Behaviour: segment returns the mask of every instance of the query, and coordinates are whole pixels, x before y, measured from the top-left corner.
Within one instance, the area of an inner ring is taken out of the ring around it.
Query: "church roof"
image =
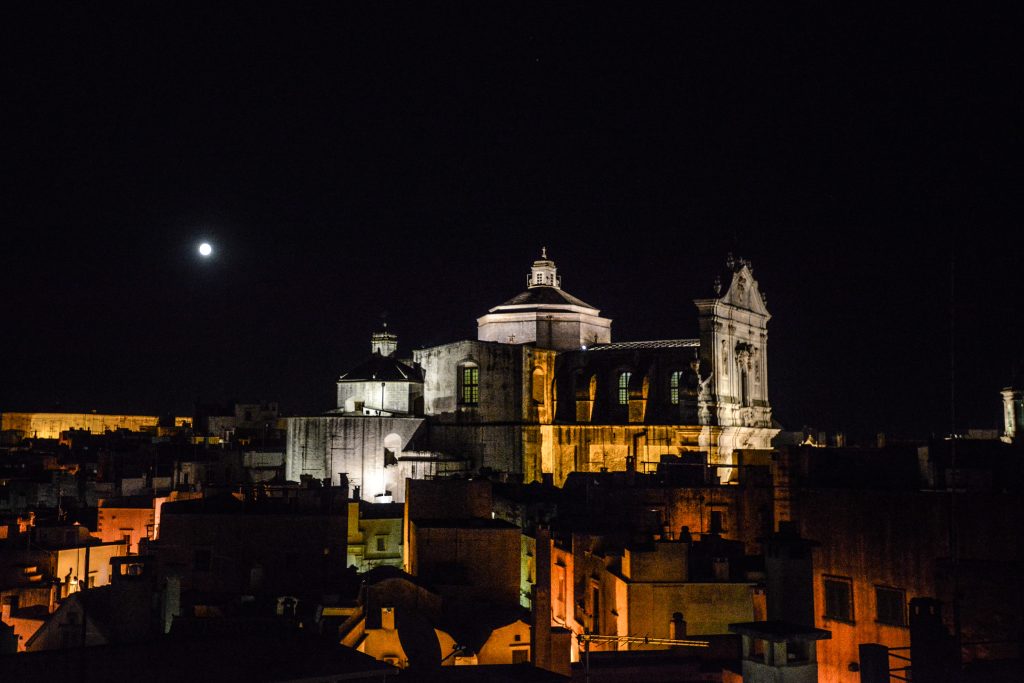
[[[634,341],[618,342],[589,346],[588,350],[592,351],[645,349],[678,348],[698,348],[700,345],[700,339],[668,339],[664,340]]]
[[[386,381],[412,381],[423,382],[422,371],[418,368],[412,367],[392,357],[374,353],[358,365],[340,376],[338,381],[365,381],[369,380]]]
[[[594,309],[595,307],[567,293],[559,288],[547,286],[535,286],[521,293],[497,307],[527,305],[541,305],[545,306],[556,305],[568,305],[584,307]]]

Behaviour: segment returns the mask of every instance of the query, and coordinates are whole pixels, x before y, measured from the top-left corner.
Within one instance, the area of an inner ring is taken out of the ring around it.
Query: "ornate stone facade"
[[[723,295],[720,285],[714,297],[696,300],[700,338],[613,343],[610,319],[597,317],[597,308],[584,304],[600,324],[601,334],[586,338],[576,327],[561,335],[548,332],[550,319],[564,322],[575,314],[563,299],[579,301],[561,291],[555,263],[544,252],[534,263],[528,281],[528,290],[479,318],[478,341],[464,341],[416,351],[413,358],[425,373],[425,413],[430,421],[431,445],[445,451],[453,449],[470,458],[474,465],[521,475],[529,482],[548,474],[559,484],[569,472],[628,467],[654,468],[662,456],[692,451],[706,451],[710,463],[726,466],[740,464],[739,452],[769,449],[774,434],[767,385],[767,324],[770,317],[748,261],[728,258],[729,284]],[[725,481],[736,475],[728,466],[718,470]],[[561,301],[543,304],[541,296]]]
[[[413,351],[412,362],[400,363],[381,351],[394,352],[394,338],[375,340],[372,361],[339,379],[339,409],[344,421],[406,416],[422,418],[392,454],[401,463],[406,449],[433,462],[419,476],[434,476],[444,462],[465,462],[470,470],[488,469],[532,482],[549,476],[559,486],[572,471],[654,469],[662,457],[705,452],[724,482],[733,479],[746,451],[752,458],[769,449],[775,433],[768,396],[767,325],[770,317],[748,261],[728,258],[728,288],[717,285],[714,297],[696,300],[699,338],[612,342],[610,319],[600,317],[599,310],[562,291],[555,263],[543,251],[528,275],[527,290],[478,319],[478,338]],[[358,470],[360,482],[399,493],[395,477],[403,469],[387,458],[383,432],[372,438],[336,439],[325,434],[366,433],[366,426],[307,423],[327,418],[295,418],[289,424],[288,477],[304,472],[321,478]],[[354,410],[356,389],[347,390],[344,406],[342,384],[348,382],[368,388],[359,410]],[[402,385],[402,401],[389,402],[388,381]],[[379,413],[370,401],[381,395]],[[382,380],[384,369],[395,376]]]

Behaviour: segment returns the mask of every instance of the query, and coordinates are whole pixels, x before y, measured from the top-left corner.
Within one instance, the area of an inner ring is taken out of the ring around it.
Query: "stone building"
[[[373,502],[403,502],[405,478],[419,479],[464,469],[464,461],[426,450],[427,428],[423,413],[423,379],[421,368],[396,358],[397,336],[385,330],[371,336],[371,355],[337,379],[337,406],[323,415],[288,418],[285,453],[285,478],[295,482],[308,477],[329,482],[344,474],[344,483],[354,485],[354,497]]]
[[[159,540],[153,546],[164,576],[179,576],[182,589],[196,600],[240,594],[270,596],[317,594],[343,574],[347,559],[346,539],[348,506],[343,488],[286,489],[281,497],[220,495],[165,503],[162,507]]]
[[[1024,507],[1020,490],[1022,468],[1019,449],[995,440],[945,439],[918,448],[852,449],[799,447],[782,450],[777,458],[790,461],[793,527],[805,538],[818,541],[813,551],[814,627],[831,631],[832,638],[817,644],[821,679],[843,683],[858,683],[858,645],[869,642],[896,650],[911,647],[912,610],[907,607],[916,599],[937,599],[945,605],[944,623],[951,632],[960,624],[963,662],[969,664],[1018,659],[1024,623],[1019,605],[1024,604],[1020,567],[1024,565],[1024,541],[1019,531],[1024,525]]]
[[[422,372],[418,367],[413,367],[393,357],[397,349],[397,336],[389,332],[385,330],[374,334],[371,339],[371,355],[360,364],[342,375],[337,382],[337,412],[348,415],[403,416],[423,416],[422,398],[423,389]]]
[[[711,297],[696,299],[698,337],[619,342],[612,341],[611,319],[600,316],[600,310],[563,290],[555,263],[544,251],[531,267],[525,290],[479,317],[477,338],[415,350],[409,362],[396,359],[397,337],[385,331],[373,336],[371,357],[338,379],[338,407],[326,416],[289,419],[286,476],[293,481],[304,475],[327,480],[344,471],[367,500],[387,491],[400,496],[399,478],[437,476],[463,462],[470,471],[486,469],[527,481],[541,481],[547,474],[560,486],[572,471],[627,470],[652,471],[665,456],[704,451],[724,483],[733,480],[744,452],[753,457],[768,450],[775,433],[768,393],[767,330],[769,315],[748,260],[728,258],[725,286],[717,280]]]
[[[403,530],[404,506],[396,503],[386,503],[374,504],[359,500],[349,500],[348,507],[347,566],[356,566],[358,571],[365,572],[380,566],[392,566],[400,569],[403,563]]]
[[[610,319],[601,317],[599,310],[564,291],[554,262],[544,253],[532,266],[526,290],[478,318],[478,338],[414,351],[414,361],[423,368],[425,409],[431,447],[470,457],[474,469],[482,467],[510,473],[532,482],[550,473],[559,485],[571,471],[625,470],[627,457],[633,457],[641,469],[654,468],[663,456],[689,451],[707,451],[711,464],[735,465],[738,451],[766,451],[775,433],[768,394],[767,325],[770,318],[748,260],[727,259],[728,287],[715,283],[714,296],[695,300],[699,335],[695,338],[623,342],[612,341]],[[721,476],[726,480],[735,474],[723,467]]]

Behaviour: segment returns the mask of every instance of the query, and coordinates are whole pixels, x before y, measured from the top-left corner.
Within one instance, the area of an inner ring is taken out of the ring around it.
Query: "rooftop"
[[[418,528],[452,528],[475,529],[519,529],[516,525],[500,519],[472,518],[430,518],[426,519],[412,519]]]
[[[338,381],[364,381],[368,380],[389,381],[408,381],[423,382],[422,370],[408,365],[392,357],[382,355],[378,353],[373,353],[358,365],[340,376]]]
[[[800,641],[831,639],[831,631],[777,620],[750,622],[728,624],[731,632],[773,642],[782,642],[790,640],[802,640]]]
[[[686,348],[699,348],[700,344],[700,339],[668,339],[664,340],[630,341],[602,344],[586,347],[590,351],[605,351],[643,349]]]
[[[549,286],[535,286],[521,293],[497,307],[491,309],[492,312],[498,309],[508,306],[528,306],[532,305],[547,307],[551,306],[568,305],[594,309],[595,307],[558,288]]]

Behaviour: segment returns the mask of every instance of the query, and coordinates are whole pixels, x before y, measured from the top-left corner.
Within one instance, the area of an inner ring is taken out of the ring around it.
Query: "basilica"
[[[337,380],[337,407],[322,416],[288,418],[286,473],[288,480],[345,478],[365,500],[402,500],[405,478],[428,478],[484,470],[501,477],[561,484],[571,471],[651,470],[668,457],[711,463],[722,483],[734,481],[741,466],[768,458],[771,440],[779,430],[772,422],[768,393],[767,326],[770,316],[748,260],[727,258],[725,274],[709,288],[709,297],[695,299],[699,337],[640,341],[614,341],[611,319],[564,289],[554,261],[543,250],[527,274],[526,289],[477,318],[477,337],[413,351],[411,358],[397,358],[397,337],[386,329],[371,336],[371,354]]]

